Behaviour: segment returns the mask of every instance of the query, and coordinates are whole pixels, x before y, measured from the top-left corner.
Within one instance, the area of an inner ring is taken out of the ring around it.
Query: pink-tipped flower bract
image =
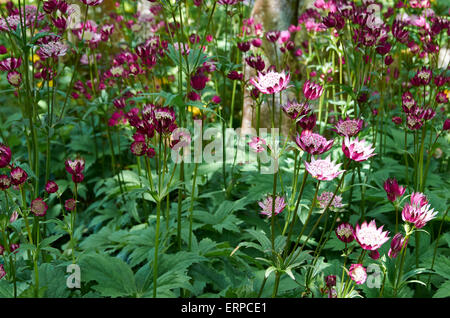
[[[273,199],[272,195],[268,195],[262,202],[258,202],[259,206],[263,209],[260,213],[269,217],[273,216],[272,215],[273,205]],[[286,205],[284,198],[284,197],[277,196],[275,199],[275,207],[274,211],[275,215],[281,213],[284,209]]]
[[[335,140],[328,140],[319,134],[313,132],[309,130],[303,130],[299,136],[297,133],[296,141],[297,145],[303,150],[313,155],[319,155],[331,149],[331,148]]]
[[[9,147],[3,144],[0,144],[0,168],[4,168],[4,167],[8,166],[11,160],[11,155],[12,157],[11,151]]]
[[[23,184],[27,180],[28,176],[28,174],[23,169],[19,167],[14,167],[16,168],[11,169],[10,173],[11,183],[16,186],[19,186]]]
[[[339,119],[338,123],[336,123],[335,128],[336,133],[337,133],[342,136],[352,137],[356,135],[361,131],[364,121],[361,119],[350,119],[348,118],[344,120],[343,119]]]
[[[401,233],[397,233],[393,238],[391,242],[391,246],[388,252],[388,256],[391,258],[395,258],[401,250],[404,244],[406,246],[404,239],[405,239]]]
[[[336,229],[335,230],[336,235],[339,240],[345,243],[349,243],[353,241],[354,239],[354,230],[351,224],[347,223],[343,223],[339,225],[338,225]]]
[[[374,152],[375,148],[365,140],[358,140],[358,137],[351,141],[349,137],[345,137],[344,141],[342,145],[342,149],[346,157],[357,162],[364,161],[377,154],[372,153]]]
[[[256,87],[261,93],[266,94],[275,94],[287,88],[290,81],[290,73],[280,73],[270,70],[264,74],[259,71],[257,78],[251,78],[250,83]]]
[[[323,86],[322,86],[319,84],[312,81],[307,80],[304,84],[303,87],[303,93],[306,99],[310,100],[314,100],[319,98],[322,95],[323,91]]]
[[[305,162],[306,170],[310,173],[312,177],[321,181],[328,181],[332,180],[343,173],[345,171],[340,169],[341,163],[337,164],[330,160],[330,154],[327,158],[323,159],[317,159],[311,158],[311,163]]]
[[[320,193],[322,194],[316,198],[319,203],[320,208],[325,209],[328,205],[330,201],[333,196],[333,194],[334,193],[325,191],[325,192]],[[329,207],[332,208],[339,208],[343,207],[342,201],[342,197],[336,194],[333,199]]]
[[[431,208],[431,206],[426,198],[426,196],[421,193],[413,193],[411,196],[411,203],[406,203],[402,211],[402,217],[403,221],[407,222],[414,225],[415,227],[419,229],[425,226],[430,220],[434,219],[438,212]]]
[[[250,148],[251,149],[255,152],[258,153],[263,152],[265,149],[264,145],[266,145],[267,144],[265,140],[263,138],[257,137],[252,137],[252,140],[248,143]]]
[[[398,181],[394,178],[392,179],[388,179],[385,181],[383,186],[387,194],[388,200],[389,200],[393,202],[399,197],[401,197],[404,193],[406,189],[403,187],[398,185]]]
[[[375,220],[372,220],[369,224],[365,221],[361,226],[357,223],[354,234],[356,240],[363,249],[371,251],[379,249],[385,242],[389,240],[388,233],[390,232],[386,231],[383,232],[383,225],[379,228],[376,227]]]
[[[350,277],[356,284],[361,285],[359,284],[364,284],[367,278],[367,275],[366,270],[363,266],[362,264],[353,264],[350,266],[349,273]]]
[[[41,198],[35,198],[31,203],[31,211],[34,215],[39,216],[44,216],[46,213],[48,209],[48,207],[44,200]]]

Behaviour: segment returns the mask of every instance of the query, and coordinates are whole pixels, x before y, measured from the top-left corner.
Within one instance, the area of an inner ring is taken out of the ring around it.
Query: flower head
[[[259,206],[263,209],[260,213],[269,217],[273,216],[272,215],[273,207],[273,197],[269,194],[262,202],[258,202]],[[275,204],[274,211],[275,215],[281,213],[284,209],[286,205],[284,198],[284,197],[277,196],[275,199]]]
[[[44,59],[51,58],[57,58],[57,57],[66,55],[68,49],[67,45],[62,42],[58,40],[54,41],[51,41],[47,43],[42,45],[36,53],[42,58]]]
[[[58,190],[58,186],[56,182],[52,181],[48,181],[46,184],[45,188],[46,192],[50,194],[53,193],[57,192]]]
[[[275,94],[287,88],[290,80],[290,73],[280,73],[270,70],[264,74],[258,71],[258,78],[250,78],[250,83],[256,87],[261,93],[266,94]]]
[[[297,121],[297,125],[306,130],[312,130],[316,125],[317,118],[315,114],[313,112],[311,115],[303,117],[301,119]]]
[[[304,83],[303,88],[303,93],[306,99],[310,100],[314,100],[319,98],[322,95],[323,91],[323,86],[322,86],[319,84],[308,80]]]
[[[405,239],[401,233],[397,233],[393,238],[391,242],[391,246],[388,252],[388,256],[391,258],[395,258],[401,250],[404,244],[406,246],[404,239]]]
[[[343,119],[339,119],[338,123],[336,123],[334,132],[335,130],[339,135],[344,136],[352,137],[356,135],[361,131],[364,121],[361,119],[352,119],[348,118],[344,120]]]
[[[389,200],[393,202],[399,197],[401,197],[404,193],[406,189],[403,187],[398,185],[397,181],[394,177],[393,179],[388,179],[384,182],[384,186],[383,186],[387,194]]]
[[[11,151],[9,147],[3,144],[0,144],[0,168],[4,168],[4,167],[8,166],[11,160]]]
[[[375,155],[373,152],[375,150],[372,145],[367,143],[366,140],[358,140],[358,136],[353,140],[346,136],[342,145],[342,149],[346,157],[353,160],[358,162],[367,160],[369,158]]]
[[[325,282],[327,287],[330,288],[336,286],[336,276],[334,275],[329,275],[325,277]]]
[[[67,159],[65,162],[65,167],[67,172],[73,175],[75,174],[79,174],[84,170],[85,166],[85,160],[82,158],[76,158],[75,160]]]
[[[325,191],[321,193],[321,195],[317,197],[317,199],[319,203],[320,208],[325,209],[328,205],[329,204],[332,197],[333,197],[333,193]],[[330,207],[335,208],[339,208],[343,207],[342,201],[342,197],[338,195],[335,195],[332,202],[331,201]]]
[[[46,213],[48,209],[48,207],[44,200],[41,198],[35,198],[31,203],[31,211],[34,215],[39,216],[44,216]]]
[[[418,70],[414,76],[411,80],[411,84],[415,86],[424,86],[429,84],[432,78],[432,73],[431,69],[424,66],[422,69]]]
[[[376,250],[380,248],[385,242],[389,240],[388,233],[390,232],[386,231],[383,232],[383,225],[379,228],[376,227],[375,219],[369,223],[365,222],[360,226],[358,223],[356,226],[354,235],[356,240],[363,249],[373,251],[371,250]]]
[[[2,279],[6,274],[6,270],[5,272],[4,265],[2,264],[0,264],[0,279]]]
[[[86,5],[91,6],[96,6],[102,3],[104,1],[102,0],[82,0],[80,1]]]
[[[319,155],[327,151],[332,147],[334,140],[328,140],[319,134],[313,132],[309,130],[303,130],[300,135],[297,134],[296,142],[299,147],[303,150],[313,155]]]
[[[162,108],[158,108],[154,109],[153,114],[153,121],[155,128],[156,131],[161,134],[169,134],[173,132],[177,127],[177,126],[175,122],[176,118],[175,115],[175,111],[170,107],[160,107]]]
[[[345,243],[349,243],[353,241],[354,239],[354,230],[351,224],[347,223],[340,223],[335,230],[336,235],[339,240]]]
[[[350,266],[349,273],[350,277],[357,285],[364,284],[365,280],[366,282],[367,276],[366,269],[364,268],[362,264],[353,264]]]
[[[328,181],[332,180],[343,173],[345,170],[338,170],[342,164],[337,164],[333,161],[330,160],[330,154],[327,158],[323,159],[317,159],[311,158],[311,163],[305,162],[306,170],[310,173],[312,177],[322,181]]]
[[[264,145],[268,144],[267,143],[263,138],[257,137],[252,137],[252,140],[248,143],[251,149],[256,153],[263,152],[265,149]]]
[[[306,103],[300,103],[295,100],[288,100],[288,102],[284,105],[282,107],[283,110],[288,117],[292,119],[296,119],[310,112],[310,108],[308,104]]]
[[[67,211],[73,211],[76,207],[76,203],[75,199],[74,199],[70,198],[72,199],[67,199],[65,202],[64,206]]]
[[[22,185],[27,179],[28,178],[28,174],[21,168],[20,167],[16,167],[12,169],[11,169],[10,173],[11,179],[11,183],[16,186]]]
[[[402,217],[403,221],[413,224],[416,228],[420,229],[426,225],[428,221],[434,219],[438,212],[432,209],[425,196],[421,193],[413,193],[411,196],[411,203],[406,203],[402,211]]]
[[[8,175],[2,174],[0,176],[0,190],[4,190],[3,191],[7,189],[11,186],[11,179]]]

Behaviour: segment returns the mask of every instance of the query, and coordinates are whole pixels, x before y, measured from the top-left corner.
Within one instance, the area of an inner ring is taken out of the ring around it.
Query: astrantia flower
[[[41,198],[35,198],[31,203],[31,211],[34,215],[39,216],[44,216],[46,213],[48,209],[48,207],[44,200]]]
[[[413,199],[413,195],[411,195],[411,203],[406,203],[402,211],[402,217],[403,221],[413,224],[416,228],[420,229],[426,225],[428,221],[434,219],[438,212],[431,208],[430,204],[423,204],[423,199],[419,198],[416,193],[416,195]]]
[[[342,145],[342,149],[346,157],[353,160],[358,162],[367,160],[369,158],[375,155],[373,152],[375,150],[372,145],[367,143],[366,140],[358,140],[358,137],[351,141],[349,137],[345,137],[344,141]]]
[[[359,284],[364,284],[367,278],[367,275],[366,270],[363,266],[362,264],[353,264],[350,266],[349,273],[350,277],[356,284],[361,285]]]
[[[75,183],[81,183],[84,179],[84,174],[82,173],[77,173],[72,175],[72,181]]]
[[[2,174],[0,176],[0,190],[4,190],[3,191],[9,188],[10,188],[11,184],[11,179],[8,175]]]
[[[313,132],[309,130],[303,130],[299,136],[297,133],[296,141],[297,145],[303,150],[313,155],[319,155],[327,151],[332,147],[334,140],[328,140],[319,134]]]
[[[16,167],[12,169],[11,169],[10,173],[11,179],[11,183],[16,186],[22,185],[27,179],[28,178],[28,174],[21,168],[20,167]]]
[[[265,149],[264,145],[266,145],[267,144],[265,140],[263,138],[257,137],[252,137],[252,140],[248,143],[250,147],[254,152],[258,153],[264,151]]]
[[[403,187],[398,185],[398,181],[394,178],[392,179],[388,179],[385,181],[383,186],[387,194],[389,200],[393,202],[399,197],[401,197],[404,193],[406,189]]]
[[[57,192],[58,190],[58,186],[56,182],[52,181],[48,181],[46,184],[45,188],[46,192],[50,194],[53,193]]]
[[[328,181],[332,180],[343,173],[345,170],[338,170],[342,164],[337,164],[333,161],[330,160],[330,155],[325,159],[317,159],[311,158],[311,163],[305,162],[306,170],[310,173],[312,177],[322,181]]]
[[[426,67],[422,67],[422,69],[418,70],[414,77],[411,80],[411,84],[415,86],[424,86],[429,84],[432,78],[432,73],[431,69]]]
[[[204,89],[209,78],[201,73],[192,76],[190,81],[192,88],[197,89],[195,90],[200,91]]]
[[[450,129],[450,118],[447,118],[444,122],[442,130],[445,131]]]
[[[407,241],[405,245],[404,238],[401,233],[397,233],[393,238],[391,242],[391,246],[388,252],[388,256],[391,258],[395,258],[401,250],[404,244],[406,247]]]
[[[290,73],[279,73],[272,70],[264,74],[258,71],[258,78],[250,78],[250,83],[256,87],[261,93],[266,94],[275,94],[287,88],[290,81]]]
[[[221,5],[233,5],[237,3],[238,2],[240,1],[238,0],[218,0],[217,3]]]
[[[408,128],[412,130],[416,130],[420,129],[423,125],[424,123],[423,119],[419,117],[414,114],[408,114],[406,120],[406,124]]]
[[[375,219],[369,223],[365,222],[360,226],[358,223],[356,226],[354,235],[356,240],[363,249],[368,250],[376,250],[380,248],[385,242],[389,240],[388,236],[389,232],[383,230],[384,225],[379,228],[376,227]]]
[[[361,131],[364,121],[361,119],[352,119],[348,118],[344,120],[343,119],[339,119],[338,123],[336,123],[334,132],[335,130],[339,135],[344,136],[352,137],[356,135]]]
[[[253,54],[245,58],[246,63],[252,68],[256,69],[258,71],[263,71],[265,68],[265,63],[263,59],[260,55],[254,56]]]
[[[288,102],[284,105],[282,107],[283,110],[289,118],[294,119],[296,119],[310,112],[310,108],[308,104],[306,103],[300,103],[295,100],[288,100]]]
[[[4,168],[4,167],[8,166],[11,160],[11,151],[9,147],[5,145],[0,143],[0,168]]]
[[[271,195],[267,196],[262,202],[258,202],[259,206],[263,209],[260,213],[269,217],[273,216],[272,215],[273,205],[273,199]],[[286,205],[284,198],[284,197],[277,196],[275,199],[275,207],[274,211],[276,215],[282,212],[284,209]]]
[[[440,104],[444,103],[448,103],[449,100],[446,93],[444,92],[438,92],[435,99],[437,103],[441,103]]]
[[[379,259],[380,255],[381,254],[377,251],[379,250],[374,250],[370,251],[369,255],[371,258],[375,260]]]
[[[176,118],[175,117],[175,112],[172,108],[168,107],[160,107],[162,108],[158,108],[153,111],[153,121],[155,128],[156,131],[161,134],[168,134],[174,131],[177,127],[176,123],[175,122]]]
[[[297,121],[297,125],[306,130],[311,130],[316,126],[317,118],[315,114],[313,112],[311,115],[303,117],[299,120]]]
[[[145,154],[147,150],[147,147],[145,141],[135,141],[131,144],[130,148],[131,152],[135,155],[137,156],[141,156]]]
[[[64,206],[67,211],[73,211],[76,207],[76,202],[75,200],[71,198],[72,199],[67,199],[65,202]]]
[[[0,279],[1,279],[6,275],[6,271],[4,269],[4,265],[2,264],[0,264]]]
[[[81,2],[89,6],[96,6],[102,3],[104,1],[102,0],[81,0]]]
[[[331,192],[322,192],[320,196],[317,197],[318,203],[319,201],[320,208],[325,209],[328,205],[330,201],[333,196],[333,193]],[[335,195],[331,204],[330,203],[330,207],[335,208],[339,208],[343,207],[342,201],[342,197],[338,195]]]
[[[410,92],[406,92],[402,94],[402,107],[404,112],[408,114],[409,113],[414,110],[416,106],[416,102],[413,97],[413,96]]]
[[[22,60],[23,59],[19,58],[9,57],[11,58],[7,58],[1,61],[0,62],[0,70],[5,71],[11,71],[15,70],[20,67]]]
[[[16,71],[12,71],[7,73],[7,79],[9,83],[10,84],[15,87],[19,87],[22,81],[22,77],[21,73],[20,73]]]
[[[15,252],[16,250],[20,248],[20,244],[16,243],[18,244],[12,244],[10,245],[10,249],[11,253]]]
[[[329,275],[325,277],[325,282],[327,287],[330,288],[336,286],[336,276],[334,275]]]
[[[314,100],[318,98],[322,95],[323,91],[323,86],[322,86],[319,84],[308,80],[304,83],[303,88],[303,93],[306,99],[310,100]]]
[[[339,225],[338,225],[335,231],[337,238],[341,241],[345,243],[349,243],[353,241],[354,239],[354,230],[351,224],[347,223],[343,223]]]
[[[62,42],[58,40],[54,41],[51,41],[47,43],[42,45],[37,51],[36,53],[43,59],[51,58],[55,58],[66,55],[68,49],[67,45]]]
[[[74,160],[68,159],[65,162],[65,167],[67,172],[73,175],[74,174],[78,174],[82,172],[84,170],[85,166],[85,160],[82,158],[78,158]]]

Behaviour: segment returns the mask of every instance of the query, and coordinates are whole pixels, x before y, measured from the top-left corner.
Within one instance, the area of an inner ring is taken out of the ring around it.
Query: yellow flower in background
[[[35,85],[39,88],[40,88],[42,87],[44,82],[42,80],[41,82],[39,82]],[[53,80],[50,80],[49,83],[49,87],[53,87]]]
[[[193,113],[194,117],[195,116],[201,115],[201,112],[199,108],[194,106],[188,106],[188,111]]]
[[[29,60],[33,63],[35,63],[40,60],[40,59],[39,55],[35,54],[33,54],[33,55],[29,57]]]

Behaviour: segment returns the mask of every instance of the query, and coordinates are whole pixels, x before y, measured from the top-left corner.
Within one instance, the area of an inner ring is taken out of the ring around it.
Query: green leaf
[[[450,281],[446,281],[441,285],[436,293],[436,294],[433,295],[433,298],[445,298],[450,297]]]
[[[132,296],[136,294],[137,290],[134,275],[129,265],[120,259],[106,255],[96,254],[89,254],[84,256],[80,259],[81,277],[82,282],[95,281],[99,284],[93,286],[92,288],[96,291],[107,297],[117,297]]]
[[[44,297],[53,298],[67,298],[70,293],[70,289],[67,288],[66,281],[67,280],[65,270],[60,266],[56,266],[52,264],[45,263],[40,265],[38,270],[39,272],[39,287],[45,287]]]

